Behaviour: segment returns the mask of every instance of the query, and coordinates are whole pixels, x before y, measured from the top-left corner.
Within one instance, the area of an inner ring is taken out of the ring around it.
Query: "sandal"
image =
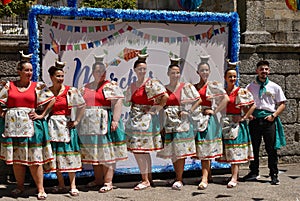
[[[111,181],[110,183],[104,183],[104,186],[99,189],[99,193],[106,193],[112,190],[113,188]]]
[[[11,191],[11,195],[14,197],[18,197],[23,194],[24,190],[19,188],[16,188]]]
[[[177,181],[173,183],[172,188],[174,190],[181,190],[183,186],[183,183],[181,181]]]
[[[44,192],[39,192],[37,196],[37,199],[40,200],[46,200],[47,196],[48,195]]]
[[[144,190],[151,187],[151,185],[146,185],[142,183],[139,183],[138,185],[134,187],[134,190]]]
[[[198,189],[201,190],[205,190],[208,186],[208,184],[204,182],[202,182],[198,185]]]
[[[227,188],[233,188],[237,186],[237,182],[231,181],[227,184]]]
[[[74,188],[76,189],[71,189],[69,192],[71,196],[79,196],[79,193],[78,189]]]
[[[51,190],[51,193],[56,194],[64,194],[68,192],[67,188],[65,187],[54,186]]]

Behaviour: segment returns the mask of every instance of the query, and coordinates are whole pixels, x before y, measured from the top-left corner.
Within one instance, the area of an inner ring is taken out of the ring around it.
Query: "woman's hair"
[[[55,65],[50,67],[48,70],[49,75],[52,76],[54,75],[56,71],[60,70],[64,72],[63,69],[66,63],[64,62],[62,62],[57,60],[55,63]]]
[[[230,70],[232,70],[236,71],[236,68],[234,67],[229,67],[225,70],[224,75],[225,78],[227,74]]]
[[[59,68],[55,66],[51,66],[48,70],[49,75],[52,76],[54,75],[56,71],[60,70],[64,72],[62,68]]]
[[[17,65],[17,70],[23,71],[22,70],[24,66],[24,64],[28,63],[31,64],[30,62],[25,60],[21,60]]]
[[[207,65],[210,71],[210,65],[206,62],[202,62],[198,64],[198,67],[197,71],[199,71],[200,66],[205,65]]]
[[[139,64],[144,63],[142,64],[147,64],[145,60],[136,60],[134,63],[133,69],[134,68],[135,69]]]

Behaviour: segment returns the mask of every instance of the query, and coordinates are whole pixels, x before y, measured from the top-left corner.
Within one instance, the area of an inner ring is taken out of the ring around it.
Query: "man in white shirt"
[[[285,108],[285,104],[286,98],[280,86],[273,82],[268,79],[268,76],[270,72],[269,63],[268,61],[263,60],[258,62],[256,70],[257,76],[255,80],[246,87],[252,93],[255,102],[256,108],[252,115],[253,117],[249,124],[249,129],[251,137],[253,149],[254,157],[254,161],[250,161],[250,172],[243,179],[247,181],[251,180],[255,180],[259,178],[259,156],[260,144],[263,137],[265,144],[265,148],[268,155],[268,167],[270,171],[269,174],[271,177],[271,185],[279,185],[278,172],[278,168],[277,166],[278,162],[277,149],[286,144],[282,125],[280,120],[278,116]]]

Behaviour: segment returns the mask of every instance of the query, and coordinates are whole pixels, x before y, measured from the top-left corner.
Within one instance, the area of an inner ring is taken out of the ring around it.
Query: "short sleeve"
[[[165,88],[159,80],[155,79],[149,79],[145,84],[145,89],[148,99],[151,100],[163,95],[164,94],[166,93],[166,89]]]
[[[200,97],[200,95],[196,88],[191,84],[189,83],[185,83],[185,84],[182,90],[181,95],[181,101],[182,103],[187,102],[191,102],[199,99]]]
[[[104,97],[107,99],[111,100],[114,99],[123,99],[124,97],[123,93],[121,89],[118,85],[117,82],[112,82],[114,81],[107,83],[103,88]]]
[[[70,87],[70,90],[69,88],[67,97],[68,101],[68,107],[70,108],[77,107],[81,107],[85,106],[85,102],[83,97],[80,93],[78,89],[74,87]]]
[[[207,99],[212,99],[220,96],[224,96],[226,93],[225,89],[224,89],[222,84],[220,82],[214,81],[212,82],[208,82],[206,93],[206,94]]]
[[[39,106],[44,104],[55,98],[54,94],[51,91],[46,85],[45,83],[41,82],[37,82],[37,84],[35,90],[37,98],[37,106]]]
[[[10,82],[1,81],[0,84],[0,103],[4,104],[5,105],[6,105],[8,97],[8,91],[10,86]]]
[[[247,89],[241,88],[240,88],[237,94],[236,101],[235,100],[236,107],[239,107],[253,104],[254,102],[254,100],[252,94]]]
[[[277,104],[278,103],[286,101],[286,98],[282,89],[278,84],[277,92],[275,96],[275,100]]]

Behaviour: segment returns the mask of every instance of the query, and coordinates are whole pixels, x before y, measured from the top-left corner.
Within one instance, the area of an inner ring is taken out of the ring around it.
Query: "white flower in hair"
[[[25,55],[23,51],[24,50],[18,52],[21,54],[21,61],[30,61],[32,57],[33,54],[31,54]]]

